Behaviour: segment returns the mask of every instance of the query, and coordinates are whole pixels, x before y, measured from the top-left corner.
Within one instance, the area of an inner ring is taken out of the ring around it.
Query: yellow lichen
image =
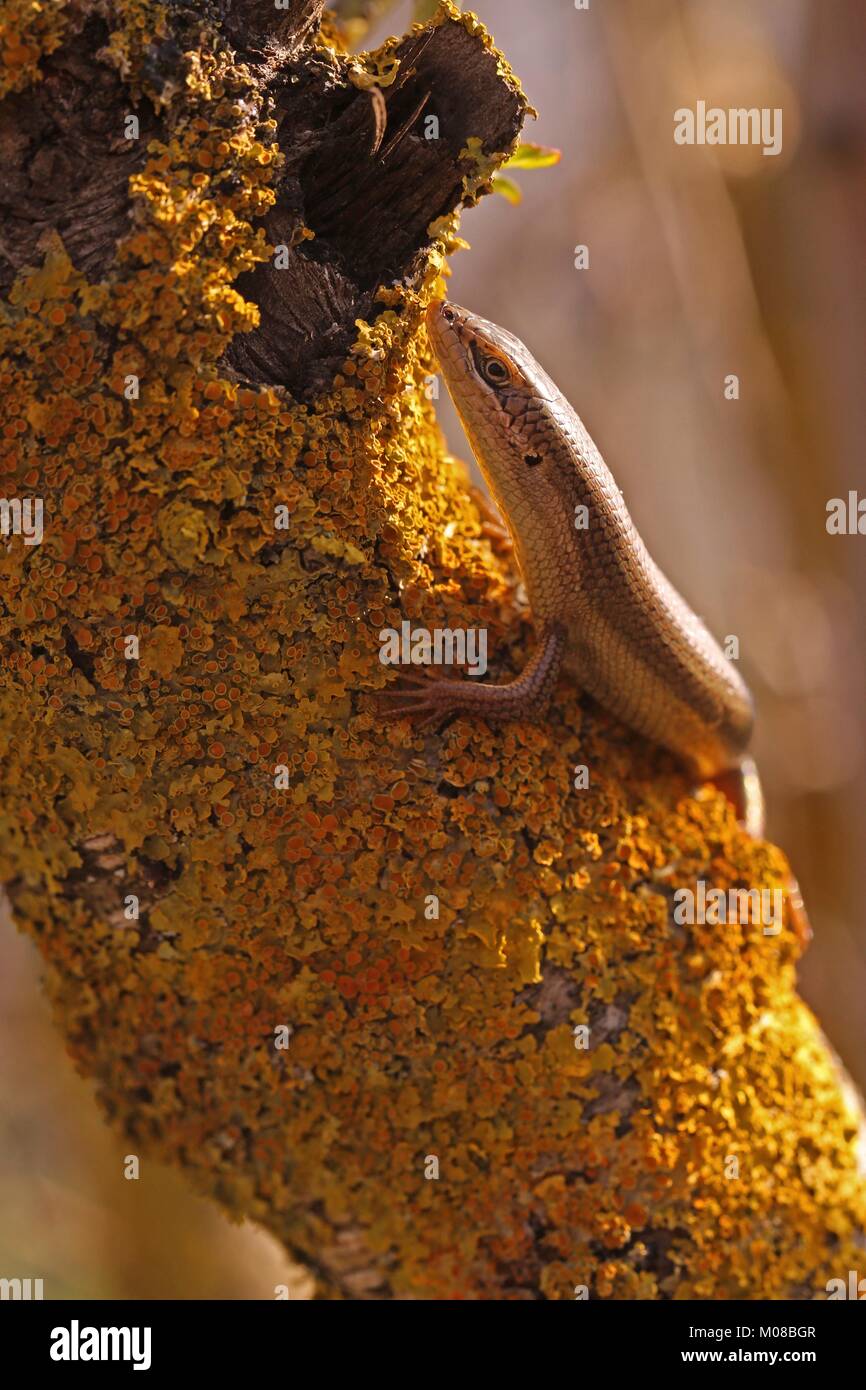
[[[65,0],[3,0],[0,10],[0,99],[11,92],[21,91],[41,78],[40,61],[56,50],[63,40],[67,25]]]
[[[378,659],[380,629],[401,624],[487,627],[500,679],[519,669],[531,641],[509,572],[484,540],[461,467],[445,456],[424,386],[433,368],[421,321],[455,233],[452,219],[438,225],[417,283],[385,287],[329,391],[307,405],[226,379],[216,364],[230,338],[256,322],[258,311],[234,290],[236,276],[268,253],[251,223],[270,205],[279,152],[261,137],[256,89],[218,44],[204,47],[132,186],[135,216],[113,270],[89,284],[56,238],[17,282],[0,321],[0,494],[45,499],[44,543],[1,547],[0,877],[11,885],[17,919],[42,950],[57,1014],[75,1058],[131,1140],[190,1171],[196,1183],[235,1212],[253,1216],[322,1268],[322,1293],[340,1292],[321,1254],[336,1228],[349,1224],[397,1297],[572,1297],[581,1284],[595,1297],[813,1297],[855,1263],[866,1203],[855,1160],[855,1124],[814,1021],[794,992],[800,943],[790,916],[774,937],[753,926],[676,926],[670,894],[701,879],[720,887],[782,888],[788,873],[782,854],[745,838],[719,794],[692,796],[675,766],[563,686],[543,727],[453,721],[443,732],[383,721],[373,696],[390,678]],[[157,7],[135,0],[114,46],[129,85],[139,82],[131,30],[156,26]],[[106,836],[117,862],[95,898],[82,881]],[[572,790],[575,764],[594,769],[591,790]],[[286,1025],[291,1046],[275,1052],[274,1029]],[[579,1049],[574,1029],[587,1024],[593,1046]],[[428,1156],[439,1158],[439,1179],[424,1178]],[[288,508],[289,530],[273,528],[279,506]],[[123,911],[130,893],[141,901],[137,920]]]

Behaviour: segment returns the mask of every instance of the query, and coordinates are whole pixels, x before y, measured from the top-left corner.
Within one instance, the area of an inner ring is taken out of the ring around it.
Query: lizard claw
[[[401,669],[401,682],[392,688],[378,692],[377,701],[394,700],[399,702],[387,707],[380,707],[379,713],[386,718],[398,718],[423,716],[421,721],[422,727],[454,712],[462,706],[458,691],[463,682],[459,679],[442,679],[410,669]]]
[[[398,696],[407,693],[403,687],[407,684],[422,688],[427,688],[434,683],[434,678],[417,670],[406,667],[398,667],[401,684],[397,684],[385,690],[379,692],[379,696],[386,697]]]

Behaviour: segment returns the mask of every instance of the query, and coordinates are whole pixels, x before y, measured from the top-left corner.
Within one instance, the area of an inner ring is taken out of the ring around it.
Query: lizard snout
[[[426,310],[425,318],[428,329],[434,329],[442,324],[453,325],[457,320],[458,316],[454,306],[444,300],[433,300]]]

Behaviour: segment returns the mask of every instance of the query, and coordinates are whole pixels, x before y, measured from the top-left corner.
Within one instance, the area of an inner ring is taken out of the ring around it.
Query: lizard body
[[[576,412],[521,341],[505,330],[457,306],[437,301],[427,311],[428,332],[450,393],[489,488],[507,524],[530,601],[539,643],[523,674],[506,686],[466,681],[430,680],[403,695],[402,713],[474,713],[492,720],[541,717],[562,667],[601,704],[638,733],[670,750],[700,780],[719,779],[751,834],[763,831],[763,801],[753,762],[745,755],[753,723],[753,702],[745,683],[709,632],[651,558],[629,514],[619,488]]]

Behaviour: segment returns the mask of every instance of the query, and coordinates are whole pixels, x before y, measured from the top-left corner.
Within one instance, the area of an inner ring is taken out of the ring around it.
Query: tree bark
[[[434,22],[360,60],[347,54],[320,3],[159,6],[143,0],[72,4],[41,19],[11,0],[0,150],[10,175],[0,206],[4,418],[1,495],[45,499],[45,538],[33,547],[14,534],[0,554],[2,616],[0,871],[20,926],[37,941],[67,1046],[133,1147],[184,1166],[197,1188],[270,1229],[317,1277],[321,1297],[524,1298],[817,1297],[856,1264],[865,1206],[855,1147],[858,1118],[815,1023],[796,995],[797,924],[678,924],[671,908],[678,887],[784,889],[788,867],[778,849],[746,839],[717,792],[693,794],[674,765],[564,686],[544,727],[452,723],[442,731],[382,723],[374,695],[386,682],[378,634],[407,620],[429,628],[487,627],[498,680],[519,670],[531,641],[514,574],[487,542],[461,468],[446,456],[429,399],[433,368],[421,320],[455,240],[456,210],[475,201],[516,140],[527,106],[518,84],[478,23],[445,4]],[[578,765],[590,768],[589,790],[572,786]]]

